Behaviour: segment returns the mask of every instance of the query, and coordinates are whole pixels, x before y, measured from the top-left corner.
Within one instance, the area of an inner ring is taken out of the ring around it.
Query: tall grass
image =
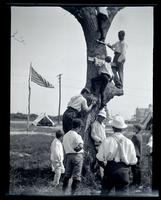
[[[37,193],[43,194],[41,191],[44,191],[44,194],[49,194],[53,194],[52,184],[53,176],[54,175],[51,171],[50,160],[50,147],[51,143],[54,138],[54,134],[52,129],[53,136],[40,134],[32,135],[27,134],[13,135],[10,136],[10,194],[30,194]],[[142,182],[145,187],[151,187],[151,176],[149,169],[149,165],[148,158],[146,155],[146,145],[149,138],[149,132],[144,132],[143,135],[143,155],[141,163],[142,175]],[[131,139],[133,132],[124,133],[126,136]],[[86,184],[86,181],[83,181],[83,184]],[[57,193],[60,194],[60,191]]]

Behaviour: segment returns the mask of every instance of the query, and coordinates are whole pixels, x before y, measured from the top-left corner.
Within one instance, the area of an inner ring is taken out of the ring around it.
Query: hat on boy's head
[[[113,119],[109,121],[109,124],[113,127],[121,129],[127,128],[127,126],[124,121],[123,117],[119,115],[116,115],[116,117],[115,115]]]
[[[60,130],[57,130],[55,135],[56,135],[57,138],[59,138],[63,136],[64,135],[63,131],[59,129]]]
[[[106,113],[104,109],[104,108],[100,110],[98,114],[98,116],[102,116],[102,117],[106,118]]]

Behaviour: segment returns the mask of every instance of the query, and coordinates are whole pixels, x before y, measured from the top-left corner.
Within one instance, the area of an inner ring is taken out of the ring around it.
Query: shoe
[[[137,189],[136,188],[135,193],[138,193],[143,192],[141,190]]]
[[[77,195],[78,194],[78,190],[80,185],[80,181],[78,180],[73,180],[71,187],[71,195]]]
[[[135,190],[136,193],[142,192],[143,188],[143,186],[141,185],[136,185]]]
[[[122,89],[124,88],[120,85],[115,85],[118,89]]]

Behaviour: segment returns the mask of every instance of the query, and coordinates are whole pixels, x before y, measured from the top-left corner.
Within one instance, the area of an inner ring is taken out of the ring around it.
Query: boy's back
[[[74,148],[80,143],[84,144],[83,143],[82,137],[75,131],[71,130],[69,131],[64,135],[63,140],[63,144],[66,155],[68,153],[76,153],[76,151],[74,151]],[[78,152],[81,153],[84,151],[82,150],[80,151]]]

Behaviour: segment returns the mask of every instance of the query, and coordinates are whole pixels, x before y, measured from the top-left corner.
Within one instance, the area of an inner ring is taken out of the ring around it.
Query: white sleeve
[[[99,142],[101,140],[99,136],[98,138],[98,131],[95,124],[93,123],[91,126],[91,137],[94,141]]]
[[[129,154],[129,164],[131,165],[135,165],[137,162],[136,151],[133,143],[132,142],[131,140],[131,144]]]
[[[50,160],[53,161],[54,161],[54,153],[55,149],[52,141],[50,148]]]
[[[51,148],[51,161],[54,162],[52,161],[56,162],[60,162],[61,160],[61,155],[58,144],[54,145],[52,143]]]
[[[84,144],[82,137],[78,134],[75,138],[73,142],[73,148],[77,147],[79,144]]]
[[[86,99],[83,99],[82,102],[81,106],[82,110],[86,111],[87,113],[89,111],[89,107],[88,107]]]
[[[110,148],[107,148],[109,145],[108,146],[109,142],[107,139],[107,137],[101,144],[99,147],[98,154],[97,152],[96,157],[99,161],[103,161],[105,164],[107,161],[108,156],[106,155],[109,155],[110,152],[107,150]]]
[[[96,157],[99,161],[103,161],[104,163],[104,149],[103,142],[99,147],[98,154],[97,152]]]

